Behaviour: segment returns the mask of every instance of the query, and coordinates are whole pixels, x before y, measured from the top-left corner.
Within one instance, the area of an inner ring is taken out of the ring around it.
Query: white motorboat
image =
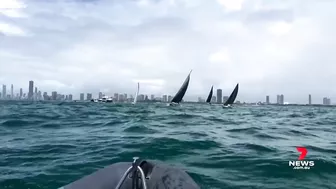
[[[107,96],[103,96],[102,98],[102,102],[106,102],[109,103],[113,102],[113,99],[111,97]]]

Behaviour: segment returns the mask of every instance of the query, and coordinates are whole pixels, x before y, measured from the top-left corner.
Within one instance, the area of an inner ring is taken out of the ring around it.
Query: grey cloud
[[[223,93],[229,95],[236,83],[240,82],[239,100],[253,101],[264,100],[264,96],[268,94],[274,96],[279,93],[283,93],[286,100],[293,102],[306,102],[305,96],[311,93],[318,99],[326,95],[333,95],[329,86],[336,84],[332,79],[335,59],[332,50],[335,46],[334,27],[330,24],[335,16],[329,8],[316,2],[310,2],[299,6],[295,3],[283,3],[277,8],[278,3],[265,3],[272,8],[267,11],[250,8],[255,1],[246,5],[241,11],[229,12],[213,2],[205,1],[198,6],[170,6],[164,1],[158,1],[148,6],[139,7],[132,1],[119,1],[69,2],[61,1],[52,3],[48,2],[27,1],[26,18],[11,18],[0,16],[0,21],[19,26],[31,35],[25,36],[14,36],[0,35],[0,52],[7,52],[0,55],[0,74],[4,83],[25,87],[30,79],[35,80],[36,85],[47,91],[57,90],[66,93],[74,93],[76,97],[81,92],[90,92],[97,94],[99,90],[105,90],[109,93],[122,92],[133,94],[135,90],[135,80],[164,80],[164,85],[141,83],[141,91],[145,93],[165,94],[163,93],[175,94],[189,72],[193,68],[190,85],[186,97],[195,99],[199,95],[205,98],[211,86],[223,89]],[[279,21],[288,21],[293,26],[287,35],[276,37],[268,33],[268,28]],[[224,47],[229,51],[229,61],[220,61],[216,63],[209,61],[209,56]],[[317,11],[311,8],[318,5],[323,11]],[[326,12],[330,12],[328,18]],[[322,84],[329,80],[328,84]]]

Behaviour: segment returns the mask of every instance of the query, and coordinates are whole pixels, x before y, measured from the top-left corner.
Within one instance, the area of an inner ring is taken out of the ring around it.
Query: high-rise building
[[[0,91],[0,99],[2,99],[2,93]]]
[[[37,87],[35,87],[34,98],[36,101],[38,97],[38,91]]]
[[[89,102],[92,98],[92,94],[91,93],[87,93],[87,99]]]
[[[73,97],[73,95],[71,94],[69,94],[68,99],[70,101],[72,101]]]
[[[277,104],[280,104],[280,95],[277,95]]]
[[[331,100],[329,98],[325,97],[323,99],[323,105],[331,105]]]
[[[123,102],[124,100],[124,95],[123,94],[119,94],[118,99],[118,101]]]
[[[151,98],[152,101],[153,99],[154,101],[155,97],[152,93]]]
[[[144,101],[145,97],[142,93],[141,95],[137,96],[139,97],[138,100],[140,101]]]
[[[309,94],[308,100],[308,104],[311,105],[312,103],[311,94]]]
[[[123,98],[125,99],[123,100],[127,100],[128,95],[125,93]]]
[[[167,102],[168,100],[167,95],[163,95],[163,102]]]
[[[21,87],[20,89],[20,95],[19,96],[21,100],[23,97],[23,91]]]
[[[119,99],[118,100],[119,94],[118,93],[114,93],[114,101],[118,101]]]
[[[103,95],[102,92],[99,92],[98,99],[102,99]]]
[[[49,100],[48,97],[49,99],[47,92],[44,92],[43,95],[43,99],[45,100]]]
[[[284,104],[284,96],[282,93],[281,95],[277,95],[277,104]]]
[[[40,91],[38,91],[37,96],[37,100],[42,100],[42,92]]]
[[[270,100],[269,96],[266,96],[266,104],[270,104]]]
[[[80,93],[80,101],[84,101],[84,93]]]
[[[31,100],[33,99],[33,94],[34,82],[33,81],[29,81],[29,88],[28,95],[28,99]]]
[[[56,100],[63,100],[64,99],[64,95],[60,94],[57,94]]]
[[[2,95],[3,99],[6,99],[6,85],[3,85],[2,88]]]
[[[14,99],[14,93],[13,84],[11,84],[11,98]]]
[[[280,96],[280,104],[284,104],[284,95],[282,93]]]
[[[217,89],[217,103],[222,103],[222,89]]]
[[[52,100],[58,100],[58,95],[56,91],[53,91],[51,97]]]
[[[169,95],[168,98],[168,102],[171,102],[173,98],[173,96]]]

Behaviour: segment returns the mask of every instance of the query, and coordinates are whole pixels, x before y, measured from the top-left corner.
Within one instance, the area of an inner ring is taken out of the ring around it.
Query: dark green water
[[[139,104],[135,106],[124,104],[72,103],[55,104],[49,103],[0,102],[0,188],[30,189],[45,188],[58,188],[110,164],[121,161],[132,161],[133,156],[159,160],[179,166],[186,170],[201,187],[206,189],[245,188],[272,189],[307,189],[336,188],[336,109],[325,107],[311,107],[243,106],[230,109],[224,109],[218,106],[214,106],[191,104],[185,104],[181,107],[168,107],[164,104]],[[304,146],[309,150],[305,159],[315,161],[315,166],[308,170],[295,170],[289,166],[289,161],[296,161],[300,155],[296,150],[296,146]]]

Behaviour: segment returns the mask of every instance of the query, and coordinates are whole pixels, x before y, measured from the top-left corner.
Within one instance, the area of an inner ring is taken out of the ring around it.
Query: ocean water
[[[241,106],[230,109],[224,109],[219,106],[213,106],[197,104],[185,104],[181,107],[168,107],[164,104],[154,104],[140,103],[135,106],[126,104],[72,103],[43,103],[7,102],[1,101],[0,106],[0,188],[30,189],[57,188],[67,184],[110,164],[121,161],[132,161],[132,157],[137,156],[142,158],[159,160],[183,168],[203,189],[255,189],[309,189],[336,188],[336,109],[331,107],[279,106]],[[300,154],[296,149],[297,146],[307,147],[308,153],[305,160],[314,161],[314,166],[309,169],[301,170],[296,170],[289,166],[289,161],[297,161]]]

